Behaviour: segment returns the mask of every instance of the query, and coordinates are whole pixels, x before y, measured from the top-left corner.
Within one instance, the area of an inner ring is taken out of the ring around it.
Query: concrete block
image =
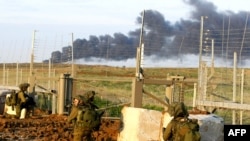
[[[122,110],[122,119],[121,117],[122,127],[120,128],[120,132],[118,135],[117,141],[157,141],[159,140],[159,136],[162,113],[158,111],[131,107],[124,107]]]
[[[198,119],[198,123],[200,127],[201,139],[201,141],[224,141],[224,120],[223,118],[218,116],[214,114],[201,115],[201,114],[199,115],[189,115],[189,118],[194,118]]]
[[[129,107],[124,107],[122,110],[122,119],[121,117],[122,126],[120,127],[120,131],[117,138],[117,141],[163,141],[162,134],[162,129],[166,127],[173,117],[172,117],[166,112],[162,112],[158,111],[139,108]],[[189,117],[190,118],[198,119],[198,123],[200,127],[201,139],[201,141],[223,141],[224,139],[224,122],[223,118],[220,117],[214,114],[190,114]]]

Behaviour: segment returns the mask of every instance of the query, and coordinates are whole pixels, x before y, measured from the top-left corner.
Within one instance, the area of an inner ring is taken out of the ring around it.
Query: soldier
[[[29,83],[23,83],[19,85],[20,92],[19,90],[17,97],[16,112],[16,117],[19,118],[20,118],[21,114],[21,112],[24,108],[25,112],[27,109],[27,103],[29,99],[28,95],[26,94],[27,92],[27,90],[30,85]],[[25,113],[26,115],[26,112]]]
[[[92,139],[91,135],[92,131],[81,126],[78,121],[77,118],[78,118],[80,109],[92,109],[87,105],[86,104],[86,100],[83,96],[79,95],[78,95],[73,98],[73,103],[72,107],[71,112],[67,120],[69,123],[73,123],[74,125],[74,131],[73,135],[74,137],[74,141],[92,141]]]
[[[88,91],[86,92],[85,92],[83,96],[84,96],[86,100],[86,104],[88,104],[91,108],[96,109],[100,108],[93,103],[94,102],[94,98],[96,94],[96,92],[94,91]]]
[[[75,123],[76,120],[79,107],[83,104],[83,100],[82,102],[83,97],[80,95],[78,95],[74,97],[73,100],[72,105],[71,112],[67,120],[68,120],[69,123]]]
[[[164,141],[184,141],[184,139],[190,141],[200,141],[200,134],[198,133],[199,129],[199,125],[198,124],[196,119],[196,121],[189,119],[188,118],[189,114],[186,107],[183,102],[179,102],[181,103],[174,103],[170,105],[168,111],[171,116],[173,116],[173,118],[167,126],[165,130],[163,132],[163,137]],[[188,133],[188,130],[192,130],[198,134],[190,136],[189,137],[184,135]]]

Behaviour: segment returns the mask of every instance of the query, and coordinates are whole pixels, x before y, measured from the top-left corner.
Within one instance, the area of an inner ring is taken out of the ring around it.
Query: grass
[[[87,90],[94,90],[98,92],[97,97],[99,97],[98,103],[101,103],[100,107],[105,107],[111,105],[130,102],[132,93],[132,80],[135,76],[135,68],[115,67],[105,66],[75,65],[74,68],[75,72],[74,76],[77,88],[74,94],[80,94]],[[208,81],[207,90],[207,100],[220,101],[231,101],[233,96],[233,68],[215,68],[215,72],[210,81]],[[60,75],[66,73],[71,73],[71,64],[53,64],[51,68],[51,77],[56,78],[55,81],[48,79],[48,64],[34,64],[34,72],[37,77],[36,79],[36,83],[44,87],[57,89]],[[169,74],[169,76],[185,76],[187,80],[197,80],[198,76],[198,68],[144,68],[144,74],[146,79],[158,79],[165,80]],[[174,86],[174,97],[177,101],[181,95],[184,94],[184,101],[188,108],[192,106],[193,91],[194,85],[191,83],[176,83]],[[160,99],[164,99],[165,95],[166,87],[165,85],[144,85],[142,89],[154,95]],[[6,71],[5,72],[5,85],[8,81],[8,85],[16,85],[16,64],[5,64]],[[244,82],[244,103],[250,104],[250,69],[245,69]],[[143,95],[143,107],[149,109],[162,110],[163,106],[158,102],[147,95]],[[28,81],[30,72],[29,68],[29,64],[19,64],[19,83]],[[240,102],[241,88],[241,69],[237,69],[236,96],[236,102]],[[218,109],[215,113],[225,118],[226,123],[230,123],[232,120],[232,114],[231,110],[223,109]],[[249,111],[243,111],[244,119],[244,123],[250,123],[250,115]],[[119,115],[119,107],[115,107],[114,111],[108,114],[111,116]],[[0,83],[4,83],[3,74],[3,69],[0,72]],[[237,117],[240,117],[239,111],[237,111]],[[210,70],[208,67],[208,77],[210,74]],[[3,68],[3,64],[0,65]],[[101,102],[102,99],[105,102]]]

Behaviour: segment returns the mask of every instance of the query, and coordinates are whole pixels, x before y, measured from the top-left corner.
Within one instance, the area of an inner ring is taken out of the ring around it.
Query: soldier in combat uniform
[[[190,130],[190,132],[195,131],[199,132],[199,126],[197,122],[197,120],[188,118],[189,114],[187,109],[184,103],[182,102],[177,102],[179,103],[174,103],[170,106],[168,111],[171,116],[173,116],[173,118],[167,126],[165,130],[164,129],[163,137],[164,141],[182,141],[186,140],[191,141],[200,141],[200,134],[196,134],[195,136],[186,136],[186,138],[185,139],[185,134],[189,133],[188,132],[187,130]],[[182,132],[182,134],[177,134],[177,132]],[[189,123],[190,123],[189,125],[185,126],[185,125]],[[189,128],[186,128],[187,127]]]
[[[73,102],[71,112],[67,120],[69,123],[73,123],[74,127],[73,135],[74,137],[74,141],[93,141],[92,137],[91,136],[92,131],[81,126],[77,120],[77,119],[79,115],[78,113],[80,109],[82,110],[87,109],[91,109],[87,103],[85,102],[87,101],[86,98],[80,95],[78,95],[73,98]]]
[[[29,83],[23,83],[19,85],[20,91],[18,93],[17,98],[16,113],[16,118],[20,118],[21,112],[22,109],[26,109],[26,111],[28,107],[26,106],[28,106],[27,103],[29,99],[28,100],[28,95],[26,94],[27,90],[30,85]]]

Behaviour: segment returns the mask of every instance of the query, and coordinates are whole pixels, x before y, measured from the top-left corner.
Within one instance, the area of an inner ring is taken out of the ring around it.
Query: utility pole
[[[238,53],[234,52],[234,61],[233,76],[233,98],[232,99],[235,104],[236,102],[236,88],[237,84],[236,86],[237,81],[236,83],[237,79],[237,54]],[[235,125],[236,123],[236,112],[234,109],[232,112],[232,124]]]
[[[30,76],[33,76],[34,74],[33,69],[34,57],[34,53],[35,39],[35,34],[36,30],[33,31],[32,41],[32,45],[31,56],[30,69]]]
[[[215,70],[214,72],[214,39],[211,39],[211,43],[212,41],[211,46],[211,73],[208,77],[208,80],[210,80],[214,74]]]
[[[132,94],[131,105],[132,107],[136,107],[140,108],[142,107],[142,103],[143,87],[143,80],[142,82],[143,76],[143,71],[141,67],[141,63],[143,47],[143,33],[144,19],[144,15],[145,11],[143,11],[142,20],[142,25],[140,39],[139,43],[139,47],[137,47],[136,65],[136,76],[134,80],[133,78],[132,90]]]
[[[248,17],[249,17],[247,13],[247,15],[245,25],[243,37],[241,44],[241,47],[239,55],[239,62],[241,66],[242,64],[242,59],[241,61],[242,56],[241,58],[242,52],[242,51],[244,44],[245,36],[248,23]]]
[[[203,75],[202,70],[202,54],[203,38],[203,26],[204,18],[208,18],[205,16],[206,17],[202,16],[201,16],[200,31],[200,38],[199,53],[199,62],[198,77],[198,92],[199,96],[203,95],[202,92],[203,94],[202,87],[203,87],[202,84],[202,80],[203,76],[201,75]]]
[[[31,56],[30,69],[30,76],[29,80],[30,86],[28,90],[30,94],[31,93],[35,91],[35,79],[33,66],[34,62],[34,52],[35,40],[35,36],[36,30],[33,31],[32,44]]]
[[[143,36],[144,19],[145,10],[143,11],[142,20],[142,24],[140,37],[139,46],[137,49],[137,55],[136,70],[136,78],[138,79],[142,79],[143,77],[142,71],[143,71],[141,66],[142,64],[142,57],[144,49]]]

